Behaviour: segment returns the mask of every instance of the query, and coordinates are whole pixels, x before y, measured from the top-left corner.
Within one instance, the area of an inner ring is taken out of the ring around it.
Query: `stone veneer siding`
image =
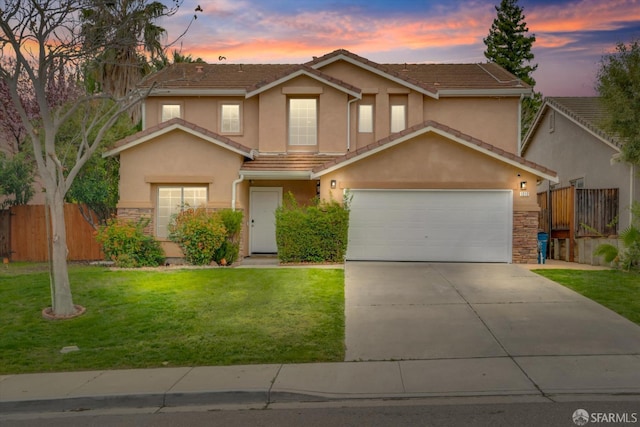
[[[117,215],[118,219],[137,221],[141,218],[150,218],[151,220],[147,226],[144,230],[146,234],[153,235],[154,225],[154,212],[153,208],[117,208]]]
[[[537,263],[537,244],[538,222],[538,211],[516,211],[513,215],[513,227],[512,262],[522,264],[532,264]]]

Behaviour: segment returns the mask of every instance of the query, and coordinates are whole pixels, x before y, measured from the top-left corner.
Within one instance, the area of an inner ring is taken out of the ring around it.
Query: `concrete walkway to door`
[[[476,375],[483,370],[498,375],[523,374],[540,389],[560,391],[566,383],[574,390],[635,389],[640,382],[640,327],[606,308],[564,287],[516,265],[488,264],[349,262],[345,265],[346,289],[346,361],[416,360],[423,364],[417,372],[429,372],[453,378],[472,372]]]

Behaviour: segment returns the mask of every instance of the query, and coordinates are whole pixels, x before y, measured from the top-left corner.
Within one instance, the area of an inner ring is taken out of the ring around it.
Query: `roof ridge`
[[[229,138],[187,121],[181,118],[172,118],[172,119],[162,122],[148,128],[135,133],[115,142],[106,153],[108,153],[119,148],[125,147],[129,144],[160,131],[171,127],[175,125],[181,126],[192,130],[198,133],[216,140],[223,144],[228,146],[247,155],[251,155],[252,149]]]
[[[547,103],[557,109],[586,127],[597,135],[605,139],[619,148],[621,148],[621,145],[618,139],[604,130],[599,124],[585,118],[580,112],[561,102],[562,99],[581,100],[579,99],[599,100],[601,97],[590,96],[592,97],[550,97],[546,99]],[[603,111],[597,112],[607,114]]]
[[[432,120],[431,119],[406,129],[401,132],[395,133],[358,149],[352,152],[347,153],[339,157],[313,169],[312,173],[318,173],[351,159],[383,146],[388,145],[397,140],[430,127],[437,129],[450,135],[475,145],[480,148],[494,153],[499,156],[548,175],[558,175],[555,171],[510,152],[505,150],[436,121]]]

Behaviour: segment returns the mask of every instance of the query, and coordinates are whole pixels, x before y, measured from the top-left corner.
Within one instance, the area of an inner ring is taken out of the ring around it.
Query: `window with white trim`
[[[391,133],[400,132],[406,128],[406,105],[391,105]]]
[[[317,145],[317,98],[291,98],[289,101],[289,145]]]
[[[241,108],[240,104],[221,104],[220,117],[221,118],[220,129],[221,133],[236,133],[236,134],[241,132]]]
[[[358,132],[363,133],[373,133],[373,105],[369,105],[365,104],[366,105],[359,105],[358,116]]]
[[[172,216],[189,207],[196,208],[205,205],[207,201],[207,186],[159,186],[158,193],[156,216],[156,237],[165,238],[168,236],[168,226],[171,220]]]
[[[181,118],[181,104],[163,104],[161,108],[161,122],[167,121],[174,118]]]

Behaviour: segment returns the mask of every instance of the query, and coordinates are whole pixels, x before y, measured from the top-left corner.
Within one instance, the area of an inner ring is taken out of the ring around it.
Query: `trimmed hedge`
[[[197,208],[189,208],[184,210],[173,217],[169,225],[169,236],[170,240],[178,244],[182,250],[187,261],[194,265],[209,265],[214,258],[215,251],[219,249],[225,240],[227,232],[218,212],[209,212],[203,207]]]
[[[243,215],[242,212],[225,209],[210,212],[203,207],[186,209],[173,217],[169,225],[169,238],[180,246],[188,262],[195,265],[207,265],[214,261],[219,265],[227,266],[236,261],[239,255],[239,241]]]
[[[305,207],[299,206],[291,193],[288,193],[284,204],[276,210],[276,238],[278,250],[278,256],[281,262],[286,263],[321,262],[343,262],[346,254],[348,234],[349,212],[347,205],[343,206],[335,201],[316,201],[313,205]]]
[[[100,226],[96,234],[96,239],[102,246],[104,252],[108,260],[114,261],[115,266],[124,268],[141,267],[155,267],[165,262],[165,255],[158,241],[150,235],[145,234],[144,230],[150,222],[150,218],[140,218],[137,222],[119,219],[112,219],[108,221],[106,226]]]

